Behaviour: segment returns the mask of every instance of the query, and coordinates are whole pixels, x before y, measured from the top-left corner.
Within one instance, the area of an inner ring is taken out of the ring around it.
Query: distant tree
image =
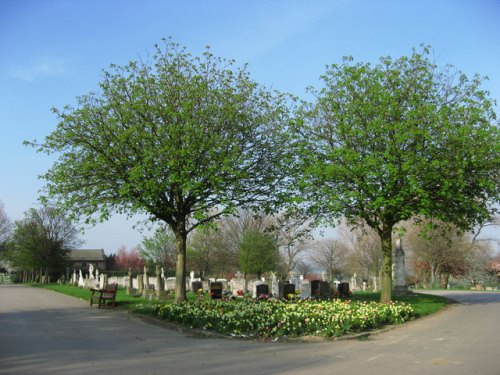
[[[144,238],[142,242],[138,247],[140,258],[148,262],[164,268],[164,271],[175,271],[176,255],[177,250],[175,236],[167,225],[164,225],[157,228],[153,236],[148,238]]]
[[[9,218],[4,209],[4,205],[2,201],[0,201],[0,246],[6,241],[11,231],[12,226]]]
[[[118,250],[115,257],[115,267],[120,270],[128,271],[130,269],[133,271],[138,272],[142,271],[145,263],[140,257],[139,252],[137,248],[133,248],[128,251],[126,247],[122,245]]]
[[[65,256],[69,250],[78,246],[81,242],[78,238],[78,231],[68,219],[52,206],[43,206],[37,210],[33,208],[24,213],[24,219],[14,223],[14,229],[11,240],[8,247],[6,258],[11,262],[12,266],[25,272],[25,276],[30,271],[32,275],[36,273],[35,281],[44,282],[48,282],[49,276],[53,277],[57,277],[64,274],[67,262]]]
[[[295,268],[299,273],[305,277],[306,277],[310,275],[312,271],[312,267],[310,263],[304,259],[301,259],[296,262]]]
[[[324,89],[311,91],[316,99],[314,103],[305,106],[297,121],[297,154],[302,162],[302,171],[296,184],[301,193],[296,196],[308,205],[309,212],[325,222],[336,222],[338,217],[344,216],[350,223],[357,223],[361,220],[376,231],[381,240],[382,262],[381,301],[390,301],[392,289],[392,236],[394,228],[399,222],[420,216],[439,219],[466,230],[491,218],[493,205],[499,202],[500,133],[493,108],[493,104],[487,92],[481,88],[482,78],[476,75],[472,79],[448,66],[440,70],[429,58],[429,49],[424,47],[422,51],[396,59],[382,57],[378,65],[354,63],[352,58],[345,58],[342,64],[328,66],[323,77]]]
[[[79,97],[77,108],[65,107],[63,111],[53,109],[61,122],[39,147],[39,151],[58,155],[58,160],[46,174],[48,196],[56,200],[76,218],[84,217],[87,221],[106,220],[115,212],[143,212],[168,225],[176,237],[177,253],[175,301],[186,300],[186,246],[188,234],[198,226],[233,212],[236,207],[270,205],[279,202],[287,182],[290,150],[285,129],[288,124],[289,108],[288,96],[263,88],[251,79],[245,69],[234,69],[234,62],[214,57],[208,48],[201,57],[193,57],[182,48],[169,40],[162,46],[155,46],[155,53],[145,62],[131,62],[125,66],[111,66],[112,72],[105,72],[99,92]]]
[[[381,252],[380,239],[377,233],[371,228],[366,225],[349,226],[345,221],[338,227],[339,239],[345,247],[347,252],[347,261],[349,270],[352,274],[356,273],[363,280],[368,282],[373,276],[379,276],[382,262],[382,256]]]
[[[304,271],[307,267],[306,262],[302,259],[302,255],[311,247],[312,241],[310,234],[312,227],[313,220],[305,220],[300,217],[289,216],[286,212],[275,217],[275,222],[273,232],[276,236],[278,240],[281,261],[282,265],[281,270],[282,276],[286,276],[294,269],[299,267],[299,263],[302,261],[301,267]]]
[[[341,278],[345,273],[347,266],[347,250],[344,244],[339,239],[323,239],[316,242],[309,256],[310,262],[326,272],[329,281],[333,281],[336,277]]]
[[[241,270],[246,274],[250,273],[255,274],[260,278],[262,273],[275,270],[278,258],[278,247],[276,239],[268,233],[254,230],[249,230],[244,233],[240,243],[240,250],[239,257]]]
[[[211,276],[216,276],[225,278],[228,273],[237,269],[239,265],[237,253],[233,252],[228,241],[224,236],[224,232],[218,228],[210,227],[199,227],[192,234],[189,241],[188,250],[188,265],[198,272],[201,277],[207,278]],[[225,221],[225,217],[222,221]]]
[[[473,260],[479,253],[479,246],[474,246],[470,238],[465,234],[460,232],[457,227],[448,224],[437,222],[430,226],[428,221],[421,222],[423,223],[411,225],[411,223],[406,223],[406,233],[404,237],[409,256],[413,264],[417,266],[417,271],[420,280],[427,284],[428,280],[431,285],[439,284],[442,289],[447,287],[450,276],[458,277],[466,275],[472,268],[474,262]]]
[[[187,256],[187,266],[196,271],[202,278],[207,278],[213,273],[214,261],[214,253],[216,248],[220,243],[220,236],[218,232],[208,227],[200,227],[195,231],[193,232],[188,243]]]

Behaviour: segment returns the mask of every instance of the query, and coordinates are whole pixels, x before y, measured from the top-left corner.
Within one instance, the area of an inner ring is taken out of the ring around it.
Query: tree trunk
[[[450,274],[445,272],[442,272],[440,275],[440,288],[445,289],[447,289],[447,287],[449,280]]]
[[[379,233],[381,238],[382,252],[381,293],[381,297],[380,301],[386,303],[391,301],[392,295],[392,226],[388,226],[383,229]]]
[[[175,303],[186,301],[186,250],[187,234],[183,223],[181,229],[180,227],[175,229],[175,233],[177,248],[176,278],[175,293]]]

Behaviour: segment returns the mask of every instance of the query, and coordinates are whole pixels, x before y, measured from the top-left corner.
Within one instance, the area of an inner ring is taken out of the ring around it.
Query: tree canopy
[[[183,48],[169,40],[164,40],[147,61],[132,62],[124,66],[113,65],[105,72],[98,92],[80,96],[75,107],[67,106],[63,110],[53,109],[61,122],[39,147],[39,151],[58,154],[59,158],[44,176],[47,183],[47,196],[69,212],[73,218],[94,222],[106,219],[114,213],[148,213],[153,220],[165,222],[174,232],[177,244],[176,301],[185,300],[185,259],[187,234],[198,226],[233,211],[235,207],[277,203],[288,173],[286,127],[289,114],[287,96],[264,88],[252,80],[245,68],[235,68],[234,62],[215,57],[208,48],[202,56],[194,57]]]
[[[391,297],[392,232],[397,223],[417,216],[437,219],[457,225],[460,229],[466,229],[491,217],[491,206],[499,200],[500,133],[493,108],[493,104],[486,91],[481,88],[482,78],[476,75],[472,79],[448,66],[440,68],[429,59],[429,49],[425,47],[420,51],[414,50],[412,54],[395,59],[388,57],[381,58],[379,64],[355,63],[352,58],[345,58],[342,64],[330,65],[322,77],[324,88],[310,91],[317,97],[314,103],[304,105],[301,115],[297,122],[297,141],[302,171],[298,179],[301,198],[311,212],[327,223],[342,215],[352,222],[365,222],[379,234],[382,242],[383,263],[382,268],[382,301],[388,301]]]
[[[255,273],[259,279],[261,277],[262,273],[274,270],[276,266],[279,256],[277,240],[271,234],[255,230],[248,230],[243,235],[241,239],[239,256],[241,268],[244,273]]]
[[[69,220],[62,215],[52,206],[44,206],[38,209],[33,208],[25,212],[25,219],[14,222],[14,228],[11,240],[8,246],[8,250],[5,256],[7,260],[11,262],[12,266],[23,271],[38,272],[40,282],[48,282],[49,276],[57,277],[65,273],[67,261],[65,257],[68,251],[76,246],[80,243],[77,230]]]

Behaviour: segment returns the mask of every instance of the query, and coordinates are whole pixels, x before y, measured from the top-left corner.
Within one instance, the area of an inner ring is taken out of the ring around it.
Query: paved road
[[[184,374],[335,374],[406,375],[449,374],[500,375],[500,293],[462,292],[438,292],[462,302],[434,315],[372,336],[363,342],[355,340],[314,343],[266,343],[227,339],[202,338],[148,324],[124,312],[91,308],[83,301],[49,291],[3,284],[0,288],[0,374]]]

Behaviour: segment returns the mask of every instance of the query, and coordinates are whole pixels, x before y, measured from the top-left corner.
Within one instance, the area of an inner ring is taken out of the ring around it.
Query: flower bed
[[[389,324],[399,324],[412,317],[413,311],[410,305],[402,303],[353,302],[349,301],[333,300],[325,301],[307,300],[285,301],[272,298],[266,300],[210,301],[204,300],[175,304],[157,305],[153,307],[155,314],[162,319],[187,325],[191,327],[209,330],[229,335],[244,337],[279,338],[306,335],[314,335],[327,337],[340,336],[350,332],[358,332]]]

